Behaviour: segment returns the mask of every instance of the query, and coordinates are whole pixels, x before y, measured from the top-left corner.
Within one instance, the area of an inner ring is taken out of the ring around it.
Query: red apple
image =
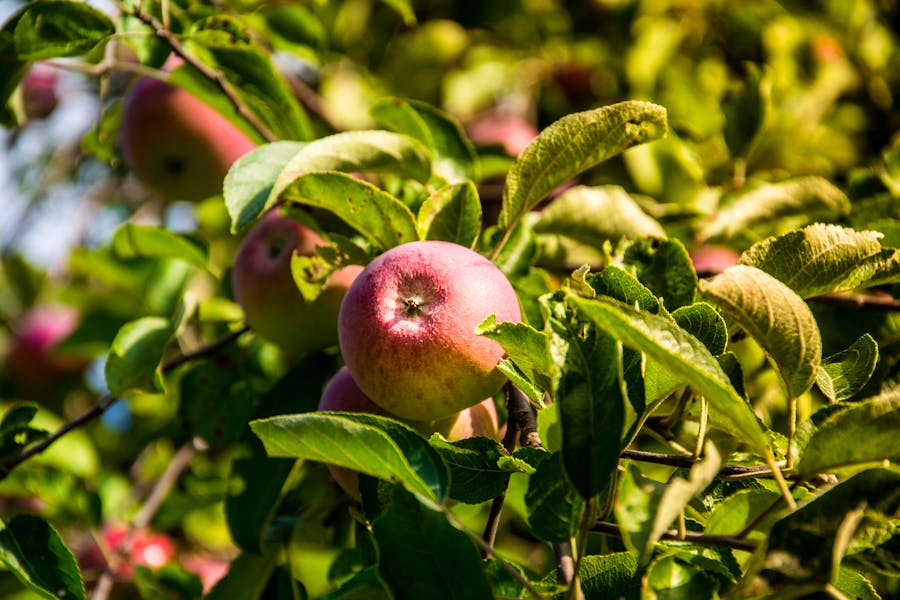
[[[468,132],[472,141],[478,143],[494,143],[501,144],[510,156],[518,156],[532,141],[538,135],[538,131],[533,124],[522,118],[512,117],[486,116],[477,120],[469,125]]]
[[[221,193],[224,178],[231,165],[240,157],[254,148],[256,143],[218,112],[189,92],[153,78],[145,77],[137,81],[125,99],[118,141],[125,164],[138,179],[165,198],[171,200],[199,201]]]
[[[22,102],[26,118],[30,120],[36,120],[43,119],[49,116],[57,106],[59,99],[57,92],[57,88],[59,77],[56,69],[43,63],[34,63],[21,81]]]
[[[347,289],[362,269],[359,265],[346,266],[332,273],[320,295],[313,302],[306,302],[297,288],[291,270],[291,259],[294,252],[308,257],[316,253],[316,247],[325,243],[320,236],[307,227],[273,210],[250,230],[237,251],[232,273],[232,282],[235,298],[244,310],[246,321],[258,335],[293,355],[300,356],[337,344],[337,320],[341,301]]]
[[[430,421],[444,418],[494,395],[506,379],[495,366],[505,353],[499,343],[474,333],[477,327],[488,315],[495,314],[498,322],[522,320],[516,293],[507,278],[491,261],[464,246],[442,241],[417,241],[394,247],[374,259],[358,277],[348,291],[340,308],[339,339],[341,352],[353,378],[369,398],[387,411],[404,419]]]
[[[76,551],[80,568],[85,573],[101,572],[106,568],[108,559],[113,573],[121,579],[129,579],[133,576],[135,566],[143,565],[156,569],[170,562],[176,554],[175,542],[167,535],[144,528],[132,529],[123,524],[106,524],[102,527],[98,541],[90,542]]]
[[[441,421],[433,422],[407,422],[410,426],[427,436],[436,431],[440,433],[450,441],[455,441],[475,436],[484,436],[499,440],[497,412],[493,399],[488,398],[481,402]],[[398,418],[374,403],[363,393],[352,377],[347,367],[342,367],[329,382],[323,391],[318,407],[318,411],[335,411],[354,412]],[[329,464],[327,467],[333,478],[346,493],[359,501],[358,473],[354,470]]]
[[[5,359],[5,369],[16,391],[28,397],[40,396],[48,392],[64,378],[80,371],[86,365],[82,359],[67,358],[54,355],[54,348],[63,339],[73,332],[79,321],[78,311],[71,307],[62,305],[48,304],[35,307],[21,317],[14,326],[11,347]]]
[[[715,275],[736,264],[740,256],[740,252],[732,248],[726,246],[712,245],[703,245],[690,250],[689,254],[696,273],[701,277]]]

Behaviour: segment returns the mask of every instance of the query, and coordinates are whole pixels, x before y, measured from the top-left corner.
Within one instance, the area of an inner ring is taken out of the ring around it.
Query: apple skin
[[[470,124],[468,128],[468,133],[471,140],[477,143],[495,143],[503,145],[505,152],[511,156],[516,157],[528,146],[539,133],[535,126],[525,119],[514,117],[487,116],[479,119]]]
[[[482,435],[499,441],[498,418],[495,405],[492,398],[488,398],[479,403],[445,419],[435,422],[410,422],[406,423],[427,437],[433,432],[439,432],[451,442]],[[397,419],[369,399],[358,386],[345,365],[332,378],[324,388],[318,407],[318,411],[343,411],[385,416]],[[354,470],[344,467],[328,464],[327,468],[335,481],[347,494],[358,501],[361,497],[358,484],[358,473]]]
[[[247,322],[258,335],[292,355],[299,357],[337,344],[337,321],[342,299],[351,283],[362,270],[360,265],[352,265],[336,270],[328,279],[320,295],[313,302],[306,302],[297,288],[291,270],[291,258],[295,251],[300,255],[309,256],[316,254],[316,247],[325,243],[320,236],[307,227],[280,214],[276,208],[265,216],[250,230],[237,251],[232,272],[232,284],[236,300],[243,308]]]
[[[155,570],[175,559],[176,547],[174,542],[168,535],[143,528],[131,530],[127,525],[115,523],[106,523],[101,529],[98,541],[93,539],[77,549],[75,553],[81,570],[86,574],[100,574],[107,566],[107,556],[112,572],[120,579],[126,580],[133,577],[135,567],[142,564]]]
[[[56,69],[44,63],[34,63],[22,80],[21,87],[22,101],[25,115],[28,120],[39,120],[47,118],[54,110],[58,104],[59,100],[57,89],[59,82],[59,76]]]
[[[137,178],[164,198],[173,201],[199,201],[222,193],[223,180],[229,168],[237,159],[255,148],[256,144],[230,121],[189,92],[152,78],[144,77],[136,82],[125,99],[118,142],[125,164]]]
[[[356,279],[341,303],[339,319],[339,340],[342,356],[354,379],[366,395],[385,410],[402,418],[418,421],[432,421],[444,418],[494,395],[507,380],[496,367],[504,352],[498,343],[475,333],[476,328],[488,315],[495,314],[498,322],[517,322],[521,320],[521,311],[515,291],[505,275],[488,259],[462,245],[441,241],[416,241],[394,247],[374,259]]]
[[[84,360],[54,356],[53,351],[56,345],[75,330],[79,321],[79,314],[75,308],[63,305],[47,304],[34,307],[17,320],[10,349],[4,360],[4,368],[12,383],[16,392],[28,397],[39,397],[48,393],[65,378],[81,371],[86,364]]]
[[[692,263],[697,274],[702,277],[715,275],[736,264],[740,257],[740,252],[730,247],[717,245],[703,245],[690,250],[689,253]]]

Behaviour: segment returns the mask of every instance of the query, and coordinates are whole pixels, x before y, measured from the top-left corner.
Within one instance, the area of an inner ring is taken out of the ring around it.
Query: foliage
[[[43,131],[46,152],[13,172],[15,192],[27,199],[17,224],[5,226],[0,292],[0,401],[0,590],[8,598],[415,598],[896,597],[900,592],[900,384],[900,298],[900,109],[900,8],[879,2],[437,2],[334,0],[306,3],[120,1],[109,14],[75,0],[36,0],[19,6],[0,29],[0,113],[10,157]],[[290,356],[248,331],[230,285],[230,266],[243,233],[275,205],[320,233],[327,244],[316,259],[294,257],[294,274],[305,298],[318,296],[326,274],[349,263],[364,264],[392,246],[419,239],[453,241],[489,256],[512,281],[524,312],[521,324],[485,320],[476,332],[501,344],[507,354],[498,367],[511,381],[495,399],[510,431],[503,443],[482,437],[453,442],[384,416],[315,411],[321,390],[342,363],[336,347],[305,357]],[[195,204],[167,203],[128,178],[116,144],[123,99],[134,76],[150,74],[193,92],[260,144],[230,167],[220,195]],[[61,109],[42,123],[26,116],[25,76],[38,61],[50,64],[93,99],[98,110],[72,144],[58,144],[50,128]],[[78,308],[80,319],[27,387],[13,358],[21,315],[50,302]],[[102,532],[113,523],[162,532],[178,550],[160,565]],[[511,117],[536,127],[534,139],[519,153],[475,134],[478,121]],[[40,216],[76,241],[54,265],[36,258],[25,238]],[[362,502],[353,502],[333,481],[323,463],[359,471]],[[63,190],[73,195],[86,218],[68,220],[53,211],[52,198]],[[162,66],[173,51],[187,63],[168,75]]]

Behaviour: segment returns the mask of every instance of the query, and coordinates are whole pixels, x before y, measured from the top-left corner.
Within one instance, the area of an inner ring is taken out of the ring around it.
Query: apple
[[[129,579],[133,576],[135,567],[142,564],[155,570],[172,561],[176,553],[175,542],[167,535],[144,528],[132,529],[127,525],[115,523],[107,523],[101,528],[99,540],[92,540],[77,550],[76,554],[81,570],[87,573],[102,572],[109,565],[113,573],[120,579]]]
[[[256,144],[238,128],[214,109],[187,91],[150,77],[143,77],[135,83],[125,98],[118,143],[126,166],[139,180],[166,199],[176,201],[199,201],[221,193],[224,178],[231,165],[240,157],[254,148]],[[166,66],[170,68],[178,63],[170,61]]]
[[[501,144],[509,155],[514,157],[519,155],[534,139],[538,135],[538,131],[534,125],[525,119],[517,117],[504,117],[491,115],[478,119],[468,126],[468,133],[471,140],[477,143],[492,143]]]
[[[715,275],[736,264],[740,257],[740,252],[730,247],[717,245],[704,245],[693,248],[688,252],[696,272],[700,277]]]
[[[406,423],[427,437],[433,432],[439,432],[451,442],[475,436],[484,436],[499,440],[497,411],[492,398],[488,398],[479,403],[445,419],[435,422],[408,422]],[[318,411],[343,411],[386,416],[397,419],[395,415],[390,414],[368,398],[355,382],[348,369],[345,365],[331,379],[324,388],[318,407]],[[346,493],[358,501],[360,497],[357,471],[328,463],[327,468],[335,481]]]
[[[38,120],[47,118],[57,106],[59,99],[57,88],[59,77],[56,69],[44,63],[34,63],[21,81],[21,90],[22,102],[25,115],[28,120]]]
[[[73,307],[54,304],[47,304],[34,307],[19,318],[13,326],[13,338],[4,362],[4,368],[12,383],[15,391],[29,397],[43,396],[67,377],[81,371],[85,365],[85,360],[58,356],[54,355],[54,349],[59,342],[74,331],[79,321],[79,314]]]
[[[299,357],[337,344],[337,319],[342,299],[351,283],[362,270],[362,266],[352,265],[337,270],[330,275],[320,295],[310,303],[305,300],[297,288],[291,270],[291,258],[294,253],[306,256],[315,255],[317,246],[326,244],[321,237],[309,228],[283,215],[276,208],[262,218],[248,233],[237,251],[232,272],[232,283],[235,299],[243,308],[248,325],[262,338],[278,346],[289,354]]]
[[[405,419],[427,421],[442,419],[494,395],[506,380],[496,366],[505,353],[498,343],[475,333],[477,326],[492,313],[500,323],[521,321],[521,311],[515,291],[505,275],[489,260],[469,248],[445,241],[418,241],[399,245],[376,257],[354,281],[341,304],[338,323],[340,351],[353,378],[371,400],[389,412]]]

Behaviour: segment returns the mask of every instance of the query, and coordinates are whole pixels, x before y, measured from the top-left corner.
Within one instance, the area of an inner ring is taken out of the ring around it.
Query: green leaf
[[[667,310],[671,311],[693,303],[697,288],[697,277],[687,251],[678,239],[667,240],[640,238],[635,240],[626,247],[622,260],[625,267],[632,268],[638,280],[665,303]]]
[[[268,150],[257,150],[236,162],[225,181],[226,205],[232,220],[232,232],[242,230],[256,219],[260,214],[280,200],[292,183],[305,174],[318,171],[371,172],[392,172],[424,182],[430,178],[432,157],[426,147],[416,140],[407,136],[385,131],[350,131],[336,134],[316,140],[300,147],[294,146],[297,151],[291,156],[290,146],[270,145]]]
[[[609,265],[598,273],[587,273],[584,277],[585,282],[594,290],[597,295],[607,296],[625,304],[637,307],[641,310],[656,314],[659,310],[659,302],[656,296],[632,274],[615,265]]]
[[[451,184],[479,179],[476,153],[458,121],[450,115],[423,101],[398,98],[385,98],[375,103],[370,111],[373,117],[383,126],[398,133],[405,134],[420,141],[434,153],[433,172]]]
[[[105,371],[106,384],[112,394],[119,396],[131,390],[158,391],[162,389],[162,379],[160,369],[160,364],[165,348],[174,332],[173,327],[169,320],[161,317],[143,317],[126,324],[120,328],[111,346],[106,360]]]
[[[466,534],[452,526],[443,514],[426,508],[414,497],[404,490],[394,487],[388,504],[371,525],[378,551],[378,571],[381,579],[392,592],[395,600],[446,599],[492,598],[492,594],[478,551]]]
[[[820,423],[801,452],[797,470],[806,475],[828,472],[838,469],[875,463],[900,460],[900,447],[897,443],[897,433],[900,429],[900,394],[886,394],[874,399],[837,410]]]
[[[296,180],[287,193],[288,199],[307,205],[326,209],[336,215],[361,234],[376,247],[385,250],[397,245],[419,239],[414,215],[402,201],[373,185],[359,180],[350,175],[336,172],[306,174]]]
[[[243,488],[238,493],[229,493],[225,498],[225,513],[230,534],[235,543],[247,552],[261,553],[261,538],[274,515],[281,498],[282,489],[296,461],[289,459],[275,459],[267,456],[259,443],[253,445],[253,455],[233,461],[231,476],[243,482]]]
[[[583,503],[580,497],[567,482],[559,453],[547,454],[545,458],[537,464],[535,473],[529,477],[525,498],[528,522],[532,532],[540,539],[551,542],[568,541],[577,529],[579,516]]]
[[[744,489],[737,492],[725,499],[714,508],[707,521],[704,532],[711,535],[733,536],[741,533],[750,522],[782,497],[778,494],[766,489]],[[777,518],[777,512],[772,511],[770,517],[766,520],[757,524],[754,529],[754,533],[747,535],[750,539],[763,537],[762,531],[766,531]]]
[[[498,465],[502,458],[512,458],[497,442],[488,438],[479,436],[465,439],[452,443],[433,435],[429,442],[438,452],[450,470],[450,482],[449,497],[468,504],[477,504],[493,498],[501,494],[507,487],[511,473],[500,469]]]
[[[250,422],[251,429],[261,439],[269,456],[307,459],[349,468],[388,481],[398,483],[423,496],[441,502],[446,498],[448,486],[447,468],[435,450],[417,433],[403,424],[387,418],[355,413],[318,412],[314,413],[280,416]]]
[[[857,600],[881,600],[881,598],[875,590],[870,581],[860,573],[848,568],[841,568],[835,581],[834,586],[847,597]]]
[[[875,370],[879,357],[879,350],[877,342],[868,334],[864,334],[848,348],[828,357],[824,358],[817,374],[816,382],[823,394],[833,402],[838,402],[846,400],[857,394],[868,382]]]
[[[880,256],[882,249],[879,240],[883,235],[874,231],[859,231],[834,225],[817,223],[785,234],[758,242],[741,255],[739,264],[751,266],[766,272],[781,281],[803,298],[807,298],[833,292],[851,290],[861,285],[875,273],[877,263],[872,259]]]
[[[606,241],[615,243],[622,239],[632,239],[642,236],[665,238],[665,231],[657,221],[646,214],[623,188],[609,185],[595,187],[577,186],[565,191],[542,210],[534,226],[542,247],[542,260],[549,259],[554,265],[564,261],[552,257],[554,247],[566,247],[567,242],[601,249]]]
[[[121,258],[128,259],[137,257],[144,258],[174,258],[202,268],[206,268],[208,259],[208,248],[202,240],[170,231],[159,226],[147,226],[125,223],[118,228],[113,235],[111,243],[113,251]]]
[[[65,598],[80,600],[85,599],[85,587],[76,560],[55,529],[44,519],[30,515],[19,515],[4,523],[0,522],[0,559],[22,584],[41,597],[50,599]]]
[[[191,51],[203,57],[205,63],[225,77],[245,107],[278,139],[303,141],[312,139],[313,133],[311,123],[286,81],[278,72],[269,54],[246,33],[246,25],[237,19],[219,14],[196,23],[184,42]]]
[[[32,61],[51,58],[75,56],[86,54],[115,33],[115,28],[111,20],[102,12],[86,3],[62,0],[41,0],[29,4],[19,18],[14,30],[15,49],[19,59]]]
[[[49,432],[44,429],[32,425],[32,421],[38,412],[38,406],[33,403],[15,403],[6,410],[0,423],[0,462],[19,454],[24,448],[37,441],[44,439],[49,436]]]
[[[765,565],[785,581],[796,583],[821,583],[823,575],[830,580],[836,579],[841,560],[849,561],[879,548],[885,542],[889,543],[896,530],[895,517],[900,506],[900,474],[886,469],[871,469],[857,474],[832,486],[821,489],[811,496],[795,511],[782,518],[774,524],[768,542],[768,555],[775,559]],[[781,583],[776,576],[771,578],[776,584]]]
[[[462,183],[449,185],[438,190],[422,203],[418,213],[418,231],[421,239],[450,241],[473,249],[481,230],[482,210],[476,187],[470,180]]]
[[[266,207],[276,179],[293,157],[297,155],[307,143],[288,141],[280,141],[263,145],[240,157],[230,168],[224,180],[223,192],[226,206],[232,219],[232,231],[235,232],[249,225]]]
[[[526,323],[502,322],[497,324],[495,315],[489,315],[476,329],[476,334],[484,336],[499,343],[508,357],[528,381],[548,391],[554,386],[552,382],[557,378],[558,369],[551,355],[547,335],[536,330]]]
[[[730,152],[733,157],[747,157],[750,153],[754,143],[762,129],[770,94],[770,86],[765,83],[762,71],[751,63],[747,63],[748,72],[745,80],[728,94],[723,103],[723,111],[725,115],[724,140]]]
[[[553,190],[576,175],[634,146],[664,137],[667,131],[665,108],[647,102],[627,101],[588,111],[567,115],[545,128],[519,156],[507,175],[499,224],[502,229],[509,230],[530,210]]]
[[[584,555],[580,561],[579,568],[579,575],[583,592],[586,600],[605,600],[613,598],[638,598],[641,586],[641,576],[635,556],[629,552],[619,552],[603,555]]]
[[[800,216],[810,219],[819,218],[831,218],[848,213],[850,209],[849,201],[845,194],[826,179],[816,176],[808,176],[777,183],[762,185],[744,192],[732,199],[728,205],[716,214],[712,221],[705,226],[699,235],[700,239],[720,239],[729,240],[761,226],[767,226],[785,217]]]
[[[375,567],[367,567],[355,573],[350,579],[343,582],[340,587],[332,592],[319,597],[319,600],[390,600],[390,596],[379,578]]]
[[[822,341],[816,320],[806,303],[787,286],[759,269],[742,265],[737,265],[727,269],[712,279],[701,283],[701,292],[711,300],[729,317],[733,319],[755,339],[770,357],[778,370],[789,394],[795,398],[807,391],[814,383],[821,360]]]
[[[243,600],[258,600],[262,597],[273,570],[279,560],[279,552],[272,550],[263,555],[243,552],[231,561],[228,572],[209,592],[203,599],[208,600],[231,600],[239,598]]]
[[[699,302],[687,306],[683,306],[672,312],[671,316],[680,327],[690,333],[704,344],[711,354],[715,356],[721,355],[726,349],[728,338],[727,328],[724,320],[712,305],[703,302]]]
[[[600,297],[593,299],[582,298],[569,291],[567,300],[577,307],[580,313],[596,325],[622,341],[626,346],[644,353],[665,367],[683,382],[691,385],[709,401],[716,416],[730,431],[763,455],[772,456],[768,436],[751,408],[737,393],[716,360],[702,343],[668,318],[639,311],[610,299]]]
[[[417,24],[417,19],[415,15],[411,0],[382,0],[386,5],[390,7],[401,16],[405,25],[410,26]]]
[[[134,575],[135,584],[142,598],[149,600],[193,600],[199,598],[203,595],[203,584],[198,576],[186,570],[182,566],[175,563],[170,563],[156,569],[141,564],[137,565]]]
[[[627,389],[623,379],[622,346],[606,332],[592,328],[580,335],[578,331],[581,323],[571,323],[566,336],[569,341],[565,362],[555,395],[562,435],[562,459],[569,481],[586,501],[607,488],[610,484],[622,450],[626,418]]]
[[[688,480],[676,476],[665,486],[643,477],[632,464],[627,475],[623,476],[620,482],[619,499],[616,505],[616,518],[622,529],[626,544],[637,553],[639,564],[644,565],[649,562],[655,545],[691,500],[706,488],[714,479],[721,465],[720,456],[712,443],[706,443],[704,458],[691,467]]]
[[[719,585],[718,581],[705,570],[700,570],[683,562],[673,555],[665,555],[653,561],[647,570],[646,579],[646,586],[656,598],[664,598],[668,600],[692,600],[700,598],[716,598]]]

